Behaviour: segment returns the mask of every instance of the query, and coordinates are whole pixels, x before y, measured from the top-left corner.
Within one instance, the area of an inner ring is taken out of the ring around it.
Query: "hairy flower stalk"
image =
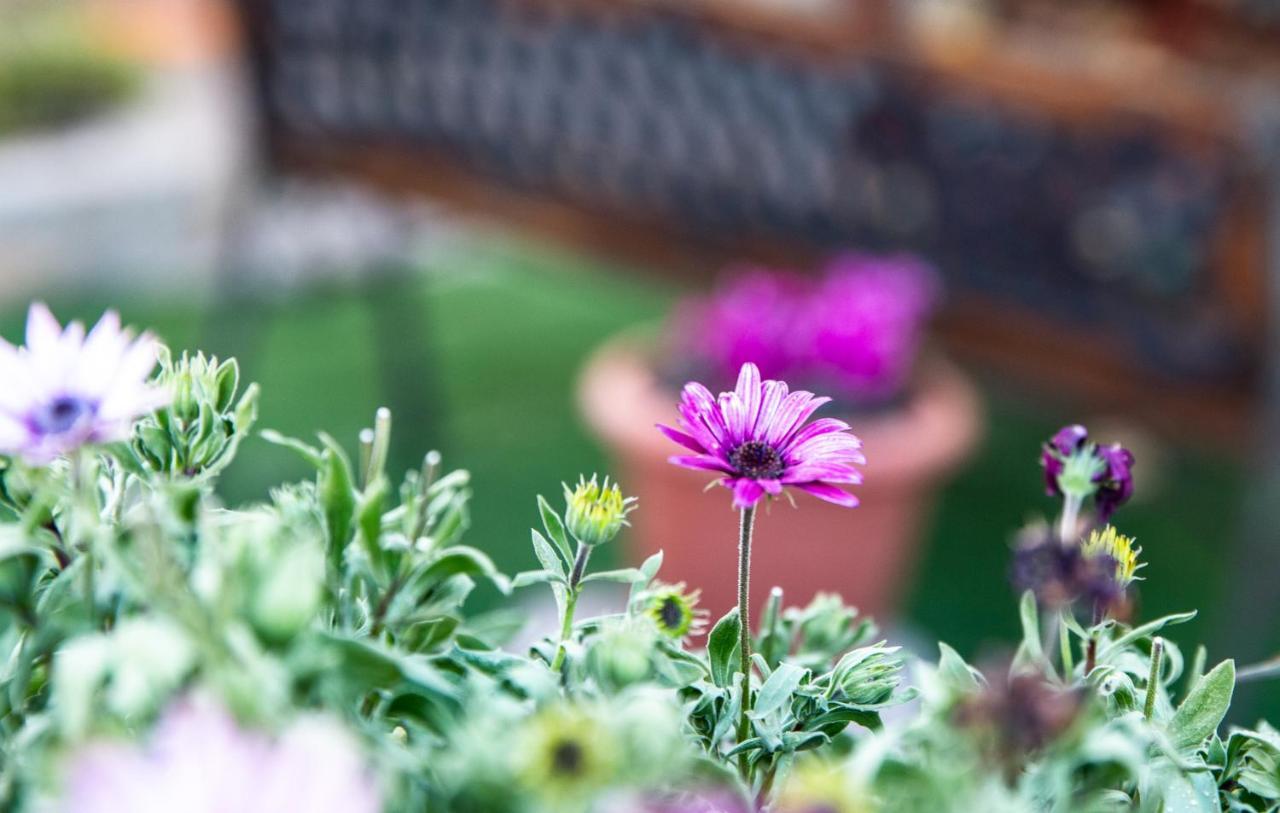
[[[581,477],[576,487],[571,490],[566,483],[563,487],[566,504],[564,519],[565,528],[578,544],[568,580],[567,593],[559,640],[551,668],[557,672],[562,668],[566,654],[566,644],[572,633],[576,607],[591,550],[595,546],[610,542],[628,523],[626,517],[635,507],[636,498],[630,497],[624,498],[618,485],[607,478],[601,483],[594,474],[590,480]]]
[[[673,464],[720,473],[719,483],[733,491],[733,505],[740,510],[738,593],[739,644],[742,691],[737,741],[744,742],[750,734],[751,629],[749,600],[750,556],[755,506],[764,496],[779,496],[787,485],[841,506],[854,507],[859,501],[836,484],[860,484],[862,475],[854,466],[865,463],[860,440],[849,432],[849,424],[828,417],[807,422],[814,412],[831,399],[803,391],[790,392],[786,382],[762,379],[755,363],[742,364],[735,389],[714,399],[704,386],[694,381],[685,385],[679,410],[681,430],[659,424],[660,432],[696,454],[670,457]],[[744,753],[739,761],[745,776],[748,761]]]
[[[1154,713],[1158,686],[1161,672],[1164,643],[1163,638],[1155,637],[1152,641],[1150,668],[1144,707],[1144,718],[1150,722]]]
[[[749,604],[750,556],[755,507],[743,507],[740,516],[738,584],[738,610],[740,635],[739,640],[741,680],[741,699],[737,735],[739,744],[746,740],[750,733],[749,713],[751,708],[750,678],[751,674],[751,629]],[[747,754],[739,754],[739,764],[744,777],[748,769]]]

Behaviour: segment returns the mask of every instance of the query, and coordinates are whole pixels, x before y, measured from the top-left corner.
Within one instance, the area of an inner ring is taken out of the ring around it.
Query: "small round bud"
[[[581,543],[588,546],[595,546],[611,541],[627,523],[626,516],[634,507],[635,497],[624,498],[616,483],[611,484],[607,477],[601,485],[594,475],[589,481],[581,477],[576,488],[572,490],[564,486],[566,505],[565,524],[570,533]]]

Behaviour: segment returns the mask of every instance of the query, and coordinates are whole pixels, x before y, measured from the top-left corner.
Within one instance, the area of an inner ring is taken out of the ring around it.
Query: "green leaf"
[[[571,565],[575,557],[569,544],[561,518],[543,496],[539,495],[537,499],[542,522],[548,536],[555,545],[566,565]]]
[[[356,502],[349,462],[340,448],[335,445],[326,447],[323,457],[323,462],[318,479],[318,496],[323,509],[328,537],[329,561],[336,566],[340,565],[346,546],[350,539]]]
[[[663,561],[664,552],[660,550],[656,553],[648,557],[642,564],[640,569],[645,579],[652,580],[658,573]]]
[[[388,691],[410,691],[455,700],[458,692],[430,662],[418,656],[403,655],[393,650],[364,641],[330,633],[324,636],[341,658],[341,677],[359,686],[361,691],[376,689]]]
[[[389,494],[390,487],[386,477],[380,475],[371,483],[367,485],[359,500],[356,512],[356,520],[360,533],[361,540],[371,561],[380,565],[383,560],[383,551],[380,544],[381,529],[385,502]]]
[[[505,575],[499,572],[489,557],[477,549],[466,547],[454,547],[449,549],[430,564],[420,579],[420,585],[428,587],[458,574],[481,577],[489,580],[504,594],[510,592],[511,586]]]
[[[1139,640],[1151,636],[1165,627],[1189,621],[1196,617],[1196,610],[1187,612],[1171,614],[1139,626],[1111,641],[1101,648],[1099,655],[1099,660],[1104,659],[1107,655],[1120,650]]]
[[[564,563],[544,537],[536,529],[531,531],[532,543],[535,554],[544,569],[554,572],[566,583],[568,578]]]
[[[637,567],[620,569],[591,573],[582,578],[582,582],[603,581],[631,584],[644,579],[644,575]]]
[[[233,417],[234,424],[237,440],[248,432],[256,422],[258,417],[258,405],[260,390],[257,383],[252,383],[247,388],[237,404]]]
[[[976,692],[980,687],[979,679],[972,668],[961,657],[954,649],[945,643],[939,641],[940,656],[938,667],[939,675],[952,690],[964,693]]]
[[[223,362],[216,371],[216,392],[214,401],[215,408],[219,414],[225,413],[230,408],[239,384],[239,370],[237,361],[233,357]]]
[[[1218,792],[1211,773],[1207,769],[1185,772],[1166,759],[1160,759],[1154,765],[1142,794],[1144,802],[1161,800],[1163,804],[1158,807],[1152,806],[1152,810],[1158,809],[1163,813],[1219,813]]]
[[[1020,601],[1019,610],[1023,639],[1019,647],[1018,655],[1015,659],[1015,664],[1027,662],[1047,667],[1048,663],[1042,648],[1040,627],[1037,604],[1034,594],[1030,589],[1023,593]]]
[[[724,615],[714,626],[708,638],[707,652],[713,681],[719,687],[728,687],[734,673],[734,663],[739,647],[740,623],[736,607]]]
[[[449,641],[460,623],[458,618],[448,616],[415,623],[410,625],[398,642],[413,652],[422,653],[438,651],[443,645]]]
[[[761,687],[755,701],[754,707],[748,712],[753,719],[763,719],[789,704],[794,693],[809,673],[806,669],[785,662],[778,665]]]
[[[297,453],[310,464],[318,469],[322,468],[324,462],[320,450],[300,440],[282,435],[274,430],[267,429],[260,432],[259,436],[265,441],[274,445],[289,449]]]
[[[663,553],[661,550],[645,559],[640,568],[642,578],[632,583],[628,601],[628,607],[636,600],[641,591],[648,587],[660,569],[663,559]]]
[[[566,580],[558,574],[544,569],[525,571],[517,574],[511,582],[511,588],[516,589],[536,584],[555,583],[567,585]]]
[[[1214,733],[1229,709],[1235,683],[1234,661],[1226,660],[1216,666],[1195,684],[1175,713],[1169,725],[1169,733],[1176,748],[1183,753],[1196,750]]]

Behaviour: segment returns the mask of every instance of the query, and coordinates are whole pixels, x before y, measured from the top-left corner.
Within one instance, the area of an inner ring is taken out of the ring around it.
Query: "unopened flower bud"
[[[565,484],[564,489],[566,502],[565,525],[572,535],[585,546],[596,546],[611,541],[627,523],[626,516],[634,508],[635,497],[624,498],[616,483],[611,484],[607,477],[601,485],[594,475],[589,481],[581,477],[576,488],[572,490]]]
[[[877,645],[852,650],[841,658],[832,673],[833,688],[839,692],[843,700],[858,705],[875,705],[887,702],[898,684],[904,661],[896,654],[899,648]]]

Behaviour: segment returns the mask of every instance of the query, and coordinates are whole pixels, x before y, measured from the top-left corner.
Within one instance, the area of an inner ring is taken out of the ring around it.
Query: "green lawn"
[[[363,287],[323,286],[278,301],[234,302],[213,307],[175,301],[145,301],[123,291],[50,297],[57,314],[91,318],[106,304],[118,304],[129,323],[152,326],[175,347],[237,354],[247,377],[264,383],[261,425],[306,438],[321,429],[350,444],[378,405],[388,404],[395,414],[394,464],[398,469],[416,465],[426,448],[440,448],[448,464],[472,470],[476,495],[470,539],[509,571],[532,566],[527,527],[535,522],[534,494],[558,492],[560,480],[607,468],[606,459],[581,428],[572,402],[575,377],[584,355],[603,338],[634,322],[660,318],[678,290],[565,254],[500,247],[475,248],[436,268]],[[1030,513],[1054,509],[1041,492],[1037,453],[1041,440],[1071,415],[1053,415],[1003,395],[989,392],[992,427],[983,450],[946,490],[907,611],[914,623],[971,653],[1014,637],[1014,597],[1005,583],[1009,535]],[[1232,465],[1173,450],[1163,492],[1152,501],[1126,508],[1119,517],[1125,531],[1137,535],[1149,561],[1142,590],[1143,616],[1215,603],[1224,563],[1222,552],[1233,536],[1239,471]],[[232,503],[261,497],[272,483],[307,474],[293,455],[255,439],[226,475],[222,496]],[[18,339],[22,314],[14,305],[0,319],[5,337]],[[1175,636],[1187,642],[1208,631],[1211,616]]]

